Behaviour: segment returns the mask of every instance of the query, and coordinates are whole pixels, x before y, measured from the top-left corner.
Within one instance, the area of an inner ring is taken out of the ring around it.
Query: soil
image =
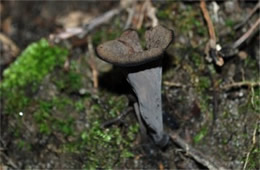
[[[162,1],[154,3],[160,24],[174,30],[175,38],[174,43],[167,49],[163,62],[163,106],[166,132],[175,131],[187,142],[211,159],[230,169],[255,169],[260,169],[260,151],[259,144],[260,122],[260,91],[259,86],[236,86],[226,89],[222,87],[233,85],[237,82],[259,82],[260,57],[259,48],[260,37],[259,30],[244,44],[239,48],[240,54],[224,59],[224,65],[220,67],[205,59],[204,51],[208,38],[207,26],[199,7],[199,2],[189,1]],[[116,115],[132,106],[134,100],[131,91],[120,68],[116,68],[97,59],[94,59],[99,73],[99,88],[95,89],[92,84],[91,66],[87,60],[88,50],[86,41],[74,41],[70,39],[63,44],[70,52],[69,59],[71,66],[79,70],[83,84],[79,87],[71,88],[69,82],[65,81],[70,87],[60,89],[55,80],[69,75],[63,70],[56,70],[47,75],[41,83],[38,92],[30,95],[35,100],[49,101],[56,97],[65,102],[73,101],[60,111],[52,108],[53,115],[66,120],[64,112],[73,118],[73,134],[66,135],[53,131],[47,135],[38,132],[37,125],[33,118],[33,114],[37,111],[37,105],[32,104],[26,108],[27,112],[23,118],[14,117],[4,114],[4,106],[1,107],[1,124],[0,169],[83,169],[88,169],[89,160],[88,149],[66,151],[62,150],[65,144],[77,141],[76,139],[89,124],[91,114],[95,113],[95,108],[105,115],[100,116],[102,122],[108,121],[111,112]],[[1,32],[10,38],[21,51],[31,43],[61,31],[67,27],[74,26],[81,27],[90,20],[119,5],[117,1],[74,1],[27,1],[1,1],[0,5],[1,19]],[[120,147],[126,147],[134,156],[121,158],[115,150],[98,149],[96,154],[99,163],[92,166],[96,168],[107,168],[104,162],[112,161],[108,167],[116,169],[206,169],[202,165],[195,161],[192,157],[188,157],[182,149],[172,143],[164,150],[160,150],[149,143],[143,144],[140,140],[140,133],[135,133],[133,142],[129,145],[120,145]],[[223,46],[232,43],[244,34],[257,19],[258,11],[242,29],[234,30],[235,25],[242,22],[256,5],[255,1],[209,1],[207,6],[215,28],[219,43]],[[109,22],[98,27],[90,33],[93,40],[94,47],[107,37],[111,36],[115,32],[122,32],[127,18],[127,12],[122,12]],[[1,48],[1,73],[11,65],[16,58],[10,54],[10,48]],[[122,124],[113,126],[124,136],[128,131],[130,126],[137,122],[132,110]],[[20,121],[22,121],[22,137],[17,137],[11,130]],[[78,110],[74,108],[76,101],[83,101],[83,106],[77,105]],[[119,103],[120,110],[113,111],[115,104]],[[104,154],[109,154],[113,158],[107,158]],[[146,28],[146,24],[143,24],[141,30]],[[149,23],[149,19],[145,19],[144,23]],[[179,85],[170,85],[175,82]],[[0,45],[4,47],[4,41]],[[2,98],[2,104],[6,100]],[[24,140],[22,145],[20,139]]]

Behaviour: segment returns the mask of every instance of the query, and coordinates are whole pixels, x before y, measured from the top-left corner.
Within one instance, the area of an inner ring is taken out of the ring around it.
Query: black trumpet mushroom
[[[146,50],[142,49],[137,32],[131,29],[124,31],[120,37],[114,40],[108,41],[101,44],[97,47],[97,53],[99,58],[116,66],[126,67],[127,73],[127,79],[138,99],[139,110],[141,117],[141,123],[145,125],[148,135],[151,136],[156,145],[163,147],[168,144],[169,137],[165,134],[163,129],[162,110],[161,88],[162,78],[162,58],[165,50],[173,40],[173,31],[170,30],[162,26],[159,25],[145,32]]]

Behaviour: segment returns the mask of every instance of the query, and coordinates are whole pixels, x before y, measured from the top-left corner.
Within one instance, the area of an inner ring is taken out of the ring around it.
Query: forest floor
[[[1,80],[0,84],[1,106],[0,169],[83,169],[103,168],[110,169],[206,169],[203,166],[176,144],[172,143],[163,151],[146,144],[141,144],[141,139],[138,122],[133,111],[121,122],[104,129],[101,124],[116,117],[133,106],[134,99],[131,89],[126,80],[121,68],[115,67],[102,61],[95,57],[95,47],[102,42],[118,37],[124,31],[129,14],[126,10],[122,10],[108,22],[100,25],[83,38],[74,37],[61,39],[59,44],[47,43],[50,38],[71,27],[82,28],[86,23],[112,9],[117,9],[121,3],[114,1],[53,1],[30,1],[26,2],[10,1],[0,1],[1,23],[0,44],[1,48],[0,65]],[[162,1],[153,3],[159,23],[174,31],[174,41],[167,50],[163,62],[163,111],[173,119],[169,121],[165,120],[166,131],[178,133],[185,141],[205,155],[209,159],[229,169],[259,169],[260,151],[259,143],[260,125],[260,92],[259,83],[260,53],[259,46],[260,38],[259,29],[238,48],[239,52],[232,56],[224,59],[224,64],[220,66],[207,60],[204,54],[206,45],[209,40],[208,28],[201,10],[199,1]],[[213,1],[207,2],[207,8],[214,26],[218,43],[223,46],[233,43],[249,30],[259,17],[259,10],[247,22],[242,28],[234,29],[238,24],[243,22],[250,13],[256,6],[257,2],[252,1],[248,2],[234,0],[232,1]],[[140,25],[138,16],[134,16],[130,25],[138,28],[138,33],[142,36],[147,27],[151,27],[151,20],[145,15]],[[143,1],[135,5],[137,11],[135,15],[142,15]]]

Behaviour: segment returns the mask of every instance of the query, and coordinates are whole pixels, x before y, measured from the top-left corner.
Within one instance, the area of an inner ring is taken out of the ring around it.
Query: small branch
[[[258,4],[254,7],[252,11],[251,10],[249,14],[244,20],[244,21],[235,26],[234,29],[237,30],[247,23],[249,20],[254,14],[254,13],[260,9],[260,2],[258,2]]]
[[[108,23],[110,19],[111,19],[116,15],[120,13],[122,9],[120,8],[115,8],[117,9],[113,9],[96,18],[91,21],[90,22],[90,23],[84,26],[84,31],[78,36],[81,38],[85,36],[90,32],[96,28],[97,27],[105,23]]]
[[[133,108],[131,107],[128,108],[122,113],[117,117],[111,120],[104,122],[101,126],[102,128],[106,128],[121,121],[122,121],[123,117],[124,119],[126,115],[127,116],[132,110],[133,112]]]
[[[251,87],[255,87],[259,86],[258,87],[260,86],[260,82],[253,82],[246,81],[242,82],[236,82],[222,86],[222,87],[219,88],[223,90],[228,90],[234,88],[239,88],[244,86]]]
[[[182,139],[181,140],[180,136],[173,132],[170,132],[170,136],[173,142],[179,146],[183,149],[184,149],[187,155],[191,157],[196,161],[206,167],[210,170],[225,170],[226,168],[222,166],[217,164],[216,161],[209,160],[206,155],[203,154],[194,148]]]
[[[207,23],[209,33],[210,37],[210,39],[214,40],[216,43],[216,37],[213,24],[211,20],[207,9],[206,6],[205,0],[201,0],[200,3],[200,7],[202,11],[204,17]]]
[[[147,13],[147,18],[148,16],[151,20],[152,22],[152,27],[154,27],[158,25],[159,23],[159,21],[157,17],[156,16],[156,10],[157,10],[152,4],[151,0],[148,0]]]
[[[260,18],[258,18],[258,19],[249,30],[245,33],[237,40],[236,40],[232,46],[232,48],[236,49],[237,48],[249,38],[257,29],[259,29],[260,22]]]
[[[186,86],[182,84],[173,82],[165,81],[162,83],[166,86],[171,87],[181,88],[185,88]]]
[[[124,29],[128,29],[131,25],[131,23],[133,19],[135,11],[134,5],[132,8],[128,8],[127,10],[128,14],[128,18],[126,23]]]
[[[145,14],[146,11],[149,4],[148,0],[145,0],[143,3],[139,12],[138,21],[137,19],[136,29],[140,29],[142,27]]]
[[[122,8],[115,8],[105,13],[90,21],[89,23],[82,27],[71,28],[66,30],[63,32],[56,34],[51,34],[50,36],[50,40],[56,42],[56,43],[60,41],[60,40],[64,40],[74,36],[78,36],[79,38],[83,38],[93,30],[99,26],[103,24],[108,23],[113,17],[121,12]]]

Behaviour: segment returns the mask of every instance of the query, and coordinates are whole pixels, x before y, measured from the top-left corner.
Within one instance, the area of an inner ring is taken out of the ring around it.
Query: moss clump
[[[135,155],[128,150],[132,143],[137,132],[138,128],[137,124],[130,126],[128,130],[127,135],[122,135],[120,129],[115,127],[107,129],[100,129],[101,124],[98,120],[94,120],[91,124],[89,129],[81,134],[81,140],[83,140],[82,147],[88,151],[86,153],[89,160],[85,163],[85,168],[90,169],[103,168],[107,169],[109,168],[113,168],[115,163],[117,160],[122,160],[125,158],[133,157]],[[119,163],[122,161],[118,162]]]
[[[103,121],[104,122],[113,118],[114,118],[124,110],[127,104],[124,96],[117,97],[109,95],[107,96],[101,96],[107,99],[107,105],[105,106],[100,104],[99,97],[99,95],[94,98],[91,97],[85,105],[89,105],[87,116],[86,125],[84,129],[79,132],[79,134],[74,141],[69,142],[65,143],[62,147],[64,152],[69,153],[80,153],[84,154],[86,159],[84,167],[86,169],[99,169],[97,168],[111,169],[121,165],[125,159],[134,156],[130,149],[133,145],[133,141],[134,141],[139,128],[137,123],[131,125],[127,127],[121,126],[113,126],[105,129],[101,126]]]
[[[64,136],[68,136],[73,135],[74,127],[73,128],[74,119],[67,110],[71,108],[73,108],[73,102],[71,99],[64,97],[60,97],[62,98],[53,98],[52,100],[48,101],[39,101],[38,106],[37,104],[36,112],[34,112],[33,117],[37,125],[38,129],[38,130],[41,134],[45,134],[48,135],[54,132],[58,133],[62,133]]]
[[[3,72],[3,80],[0,86],[0,91],[1,97],[5,97],[5,109],[6,113],[15,112],[18,110],[23,108],[27,103],[28,105],[29,99],[28,94],[34,93],[37,89],[38,85],[45,76],[57,66],[61,66],[64,62],[67,55],[67,51],[56,46],[50,46],[47,40],[43,39],[39,41],[34,43],[33,43],[27,47],[13,64]]]
[[[200,132],[198,132],[194,138],[194,140],[195,144],[197,144],[207,135],[208,131],[209,130],[205,127],[201,128]]]
[[[205,26],[204,26],[202,21],[201,20],[201,14],[200,10],[194,10],[191,5],[187,5],[187,8],[183,11],[179,11],[180,13],[175,20],[177,27],[180,28],[180,29],[183,34],[187,34],[189,31],[193,31],[196,34],[200,35],[201,37],[205,37],[206,33],[207,35],[207,30]]]

